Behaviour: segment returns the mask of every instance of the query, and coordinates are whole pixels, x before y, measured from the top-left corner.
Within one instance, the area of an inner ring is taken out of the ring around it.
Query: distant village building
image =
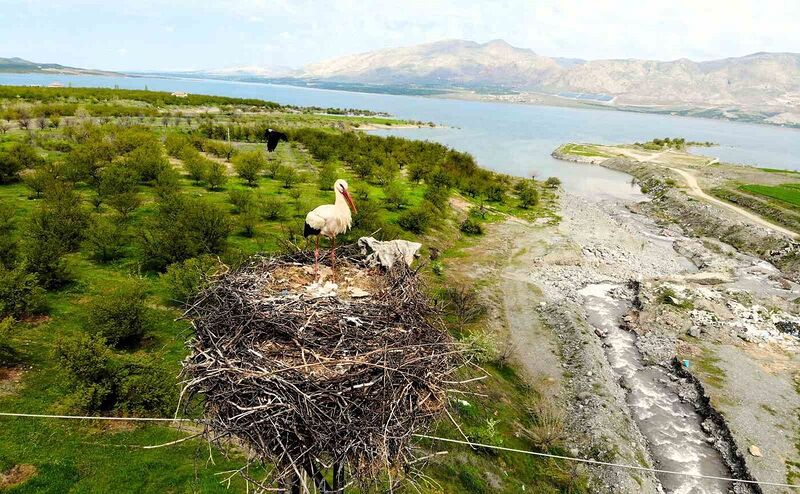
[[[51,83],[48,87],[53,88],[63,88],[64,86],[63,84],[57,81],[55,81]]]
[[[182,91],[175,91],[170,94],[175,97],[184,98],[188,97],[188,93],[186,93]]]

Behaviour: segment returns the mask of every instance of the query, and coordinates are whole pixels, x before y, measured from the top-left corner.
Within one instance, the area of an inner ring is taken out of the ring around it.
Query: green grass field
[[[247,492],[245,484],[237,475],[227,484],[228,472],[241,468],[245,460],[237,450],[221,451],[197,439],[158,449],[142,449],[184,437],[189,433],[162,425],[10,418],[0,418],[0,479],[16,465],[31,465],[34,473],[18,485],[0,485],[0,492],[19,493],[146,493]],[[152,328],[137,348],[115,352],[151,357],[177,377],[191,330],[187,323],[178,319],[182,311],[171,301],[168,283],[157,273],[145,270],[134,237],[159,210],[154,188],[140,184],[136,189],[142,201],[126,221],[128,234],[122,258],[108,263],[95,262],[84,247],[65,256],[71,281],[60,289],[47,292],[47,315],[15,322],[10,341],[16,353],[15,362],[0,370],[12,370],[20,381],[0,381],[0,412],[76,414],[69,400],[72,384],[53,356],[55,349],[64,341],[87,332],[89,302],[97,296],[129,279],[142,280],[153,315]],[[269,159],[296,170],[302,178],[293,188],[285,188],[281,181],[260,175],[254,188],[232,173],[220,189],[212,191],[183,174],[179,179],[182,193],[212,203],[227,211],[233,225],[222,260],[233,264],[250,254],[278,252],[286,239],[301,229],[306,210],[333,200],[333,191],[319,189],[316,179],[322,164],[298,142],[282,143]],[[447,455],[435,457],[424,471],[431,482],[417,480],[420,492],[496,492],[487,478],[503,478],[504,492],[519,492],[523,486],[533,492],[585,492],[585,479],[561,463],[519,455],[472,450],[466,447],[420,442],[421,452],[450,451]],[[518,435],[518,428],[532,421],[528,407],[539,398],[507,364],[491,361],[484,364],[490,377],[475,387],[483,396],[468,397],[469,406],[454,400],[453,414],[470,436],[525,449],[537,449],[534,443]],[[427,184],[408,181],[402,173],[395,179],[407,198],[405,207],[396,211],[384,205],[385,189],[370,181],[358,179],[346,163],[336,162],[337,175],[349,179],[352,188],[361,189],[377,206],[379,219],[394,227],[395,233],[441,249],[444,255],[458,255],[457,249],[480,239],[458,233],[458,215],[450,210],[423,235],[403,231],[394,224],[403,211],[423,203]],[[339,133],[340,123],[387,123],[386,117],[364,116],[351,117],[273,111],[236,117],[236,122],[267,121],[276,127],[316,127]],[[251,190],[258,198],[278,198],[284,207],[279,217],[272,220],[258,218],[253,237],[246,236],[227,196],[231,190]],[[31,190],[21,182],[0,185],[0,203],[14,205],[14,238],[21,241],[29,218],[40,206],[42,199],[31,199]],[[522,210],[511,194],[501,203],[486,202],[490,209],[486,221],[494,221],[510,214],[532,219],[545,216],[555,220],[555,193],[540,186],[542,201],[535,207]],[[164,126],[160,118],[140,122],[159,135],[189,131],[197,124],[186,117],[193,108],[181,107],[184,114]],[[106,204],[95,210],[89,204],[96,193],[93,187],[79,182],[75,189],[93,216],[113,218],[115,213]],[[8,149],[12,143],[29,139],[29,132],[16,129],[0,136],[0,149]],[[434,433],[458,439],[460,433],[446,418],[438,424]],[[435,290],[448,284],[448,275],[434,275],[428,266],[423,272]],[[59,136],[62,129],[32,130],[34,140]],[[65,159],[64,152],[36,149],[52,163]],[[258,143],[234,142],[238,150],[263,147]],[[232,116],[215,117],[217,122],[230,123]],[[481,331],[483,325],[478,321],[470,331]],[[182,160],[170,160],[181,171]],[[478,203],[484,199],[461,199]],[[551,450],[561,452],[557,444]]]
[[[775,199],[792,206],[796,207],[800,207],[800,183],[789,183],[776,186],[749,184],[739,186],[739,189],[746,192]]]

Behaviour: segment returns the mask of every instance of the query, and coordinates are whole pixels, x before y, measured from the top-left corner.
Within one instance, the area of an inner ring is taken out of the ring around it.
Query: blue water
[[[578,192],[616,195],[631,190],[628,176],[598,167],[566,163],[552,159],[549,153],[564,142],[625,143],[650,140],[655,137],[683,137],[688,140],[717,142],[720,146],[696,150],[724,161],[776,168],[800,170],[800,130],[773,126],[738,123],[718,120],[588,109],[468,101],[424,97],[346,92],[253,83],[178,79],[20,74],[0,74],[0,84],[26,85],[30,84],[47,85],[54,81],[75,86],[95,86],[161,90],[268,99],[279,103],[306,106],[357,108],[388,112],[400,118],[429,121],[448,126],[434,129],[394,129],[378,133],[433,140],[473,154],[482,166],[496,171],[523,176],[534,174],[539,177],[557,176],[563,180],[566,188]]]

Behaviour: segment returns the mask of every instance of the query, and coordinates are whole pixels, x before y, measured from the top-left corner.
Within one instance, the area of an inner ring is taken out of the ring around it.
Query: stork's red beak
[[[347,189],[344,189],[342,193],[349,206],[354,213],[357,213],[357,209]]]

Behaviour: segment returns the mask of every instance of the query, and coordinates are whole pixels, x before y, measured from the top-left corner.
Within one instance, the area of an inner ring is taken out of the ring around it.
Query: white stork
[[[335,270],[335,260],[336,236],[347,231],[351,227],[352,221],[351,210],[357,213],[357,209],[349,193],[349,187],[346,181],[340,178],[334,182],[335,203],[318,206],[307,214],[304,227],[304,237],[316,236],[315,249],[315,275],[318,274],[319,248],[319,239],[320,235],[327,237],[332,240],[332,265]]]

